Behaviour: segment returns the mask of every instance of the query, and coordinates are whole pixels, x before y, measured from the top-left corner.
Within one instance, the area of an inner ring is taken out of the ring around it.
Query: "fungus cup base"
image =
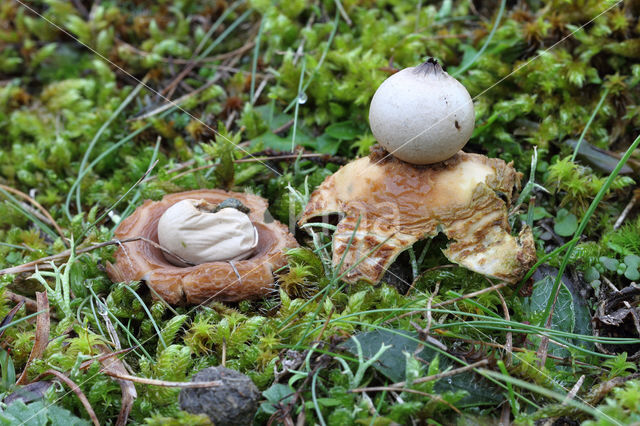
[[[267,201],[257,195],[229,192],[214,189],[191,191],[167,195],[161,201],[155,202],[148,200],[118,226],[115,233],[115,238],[122,240],[135,237],[142,237],[158,243],[157,223],[164,212],[172,205],[185,199],[201,199],[216,204],[231,197],[239,200],[252,211],[248,214],[258,232],[259,240],[258,245],[250,258],[241,261],[227,262],[210,262],[188,267],[175,266],[166,260],[161,250],[144,241],[135,241],[121,244],[114,254],[115,262],[107,264],[107,273],[114,282],[124,282],[142,280],[166,301],[172,304],[199,304],[209,300],[226,301],[230,302],[263,297],[269,294],[273,289],[274,279],[273,272],[288,263],[283,250],[299,246],[297,242],[289,232],[286,226],[268,217]]]
[[[442,231],[450,241],[444,253],[449,260],[476,272],[512,283],[517,282],[535,262],[536,254],[531,230],[525,226],[517,237],[512,235],[507,216],[514,190],[519,187],[521,176],[509,163],[481,155],[460,152],[448,160],[431,165],[422,166],[410,164],[388,155],[377,147],[370,156],[353,161],[325,180],[313,194],[298,224],[321,220],[337,213],[342,217],[333,236],[333,264],[338,266],[344,258],[341,271],[346,282],[368,281],[376,284],[398,255],[420,239],[433,237]]]

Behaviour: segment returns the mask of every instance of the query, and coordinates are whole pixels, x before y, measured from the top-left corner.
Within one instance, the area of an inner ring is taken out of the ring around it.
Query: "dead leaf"
[[[121,401],[121,409],[116,424],[118,426],[122,426],[126,425],[130,411],[137,396],[137,392],[133,383],[130,381],[120,379],[116,379],[120,385],[122,394]],[[116,356],[110,356],[107,358],[100,358],[99,361],[101,363],[103,372],[109,375],[128,375],[128,372],[125,367],[123,362]],[[104,345],[99,345],[98,347],[104,355],[111,355],[110,349]]]
[[[18,310],[21,308],[25,301],[21,301],[13,308],[11,310],[0,322],[0,338],[2,337],[6,328],[1,327],[5,327],[10,324]]]
[[[34,345],[31,351],[30,355],[20,376],[16,383],[19,385],[27,383],[27,371],[30,364],[33,360],[42,357],[48,344],[50,332],[49,302],[46,292],[36,292],[37,311],[41,312],[37,317],[35,339]]]

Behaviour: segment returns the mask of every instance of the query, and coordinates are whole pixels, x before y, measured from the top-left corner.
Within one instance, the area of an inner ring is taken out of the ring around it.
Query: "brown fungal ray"
[[[375,152],[369,157],[353,161],[325,180],[313,194],[299,222],[300,226],[318,220],[323,216],[338,213],[342,216],[333,237],[333,264],[338,266],[343,259],[341,270],[346,282],[367,281],[376,284],[399,254],[420,239],[436,236],[441,231],[449,238],[450,243],[444,252],[448,259],[473,271],[513,283],[519,280],[537,259],[531,230],[526,226],[517,237],[513,236],[507,220],[507,208],[510,204],[514,188],[518,187],[521,176],[512,166],[499,159],[491,159],[481,155],[461,152],[448,160],[431,165],[416,166],[389,156],[382,157]]]
[[[122,244],[115,253],[115,263],[107,263],[107,273],[113,281],[120,282],[143,280],[161,297],[171,304],[198,304],[209,300],[234,301],[263,297],[273,290],[274,279],[273,272],[287,263],[284,250],[298,246],[297,242],[289,232],[286,226],[274,220],[266,220],[265,215],[268,206],[266,200],[256,195],[229,192],[213,189],[191,191],[167,195],[161,201],[155,202],[148,200],[118,226],[114,237],[121,240],[134,237],[143,237],[158,243],[157,224],[164,211],[174,204],[185,199],[200,199],[216,204],[231,197],[238,199],[251,210],[249,216],[258,231],[259,242],[253,254],[245,260],[230,262],[210,262],[188,267],[175,266],[166,260],[161,250],[144,241],[135,241]]]

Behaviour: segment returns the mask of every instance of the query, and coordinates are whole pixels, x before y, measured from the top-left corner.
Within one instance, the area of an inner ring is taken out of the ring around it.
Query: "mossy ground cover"
[[[89,405],[101,423],[116,423],[124,405],[131,424],[206,424],[208,419],[179,411],[177,388],[134,382],[135,391],[109,377],[98,357],[119,350],[120,367],[139,378],[181,383],[203,368],[222,364],[249,375],[264,395],[254,424],[406,424],[497,423],[501,418],[528,425],[542,418],[626,425],[640,419],[640,380],[636,379],[639,335],[636,282],[640,279],[640,221],[637,208],[640,150],[634,150],[640,130],[640,4],[609,0],[451,1],[359,0],[279,1],[28,1],[7,0],[0,4],[0,260],[1,371],[2,420],[7,422],[87,424]],[[256,193],[268,199],[273,216],[289,225],[301,211],[310,192],[347,160],[366,155],[375,141],[367,125],[368,105],[378,85],[396,70],[415,65],[429,57],[437,58],[470,90],[476,109],[476,130],[465,149],[510,161],[525,176],[520,205],[510,213],[514,226],[532,223],[542,267],[516,289],[446,263],[441,239],[416,244],[407,268],[411,290],[401,295],[392,283],[345,285],[326,261],[327,236],[313,241],[297,232],[304,249],[289,253],[289,267],[279,272],[279,289],[266,299],[228,304],[213,301],[200,306],[172,307],[156,299],[143,283],[113,283],[104,271],[117,245],[112,239],[115,226],[145,200],[195,188],[219,188]],[[52,370],[76,383],[87,404],[66,383],[43,388],[40,400],[8,403],[26,383],[53,379]],[[36,304],[35,292],[46,292],[51,312],[42,314],[42,295]],[[47,315],[50,331],[43,344],[41,317]],[[29,300],[12,311],[21,295]],[[51,262],[32,263],[52,255]]]

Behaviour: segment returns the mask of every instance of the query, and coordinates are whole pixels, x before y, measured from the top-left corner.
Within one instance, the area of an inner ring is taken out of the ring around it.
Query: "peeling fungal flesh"
[[[299,246],[286,226],[272,219],[267,211],[268,204],[264,199],[255,195],[215,190],[198,190],[167,195],[161,201],[155,202],[148,200],[119,225],[115,233],[115,238],[122,240],[139,237],[158,243],[157,225],[160,218],[169,207],[183,200],[189,199],[204,200],[212,204],[217,204],[229,198],[235,198],[251,210],[249,216],[258,233],[258,245],[248,259],[230,262],[222,261],[208,262],[193,266],[182,267],[171,264],[165,258],[161,249],[143,240],[122,243],[115,253],[115,262],[107,264],[107,271],[111,279],[116,282],[126,282],[143,279],[158,295],[171,304],[198,304],[209,300],[234,301],[263,297],[273,290],[274,279],[273,272],[287,263],[284,250]]]
[[[433,237],[442,231],[451,242],[443,252],[449,260],[475,272],[512,283],[517,282],[535,262],[536,254],[531,230],[526,226],[517,237],[513,236],[507,219],[507,208],[510,204],[514,188],[518,187],[521,176],[512,166],[501,160],[460,151],[450,159],[436,164],[421,166],[413,165],[389,156],[378,162],[382,155],[374,153],[370,156],[353,161],[325,180],[313,194],[298,224],[321,221],[336,213],[341,217],[333,237],[333,265],[339,265],[344,258],[341,269],[346,282],[366,281],[376,284],[399,254],[420,239]]]

